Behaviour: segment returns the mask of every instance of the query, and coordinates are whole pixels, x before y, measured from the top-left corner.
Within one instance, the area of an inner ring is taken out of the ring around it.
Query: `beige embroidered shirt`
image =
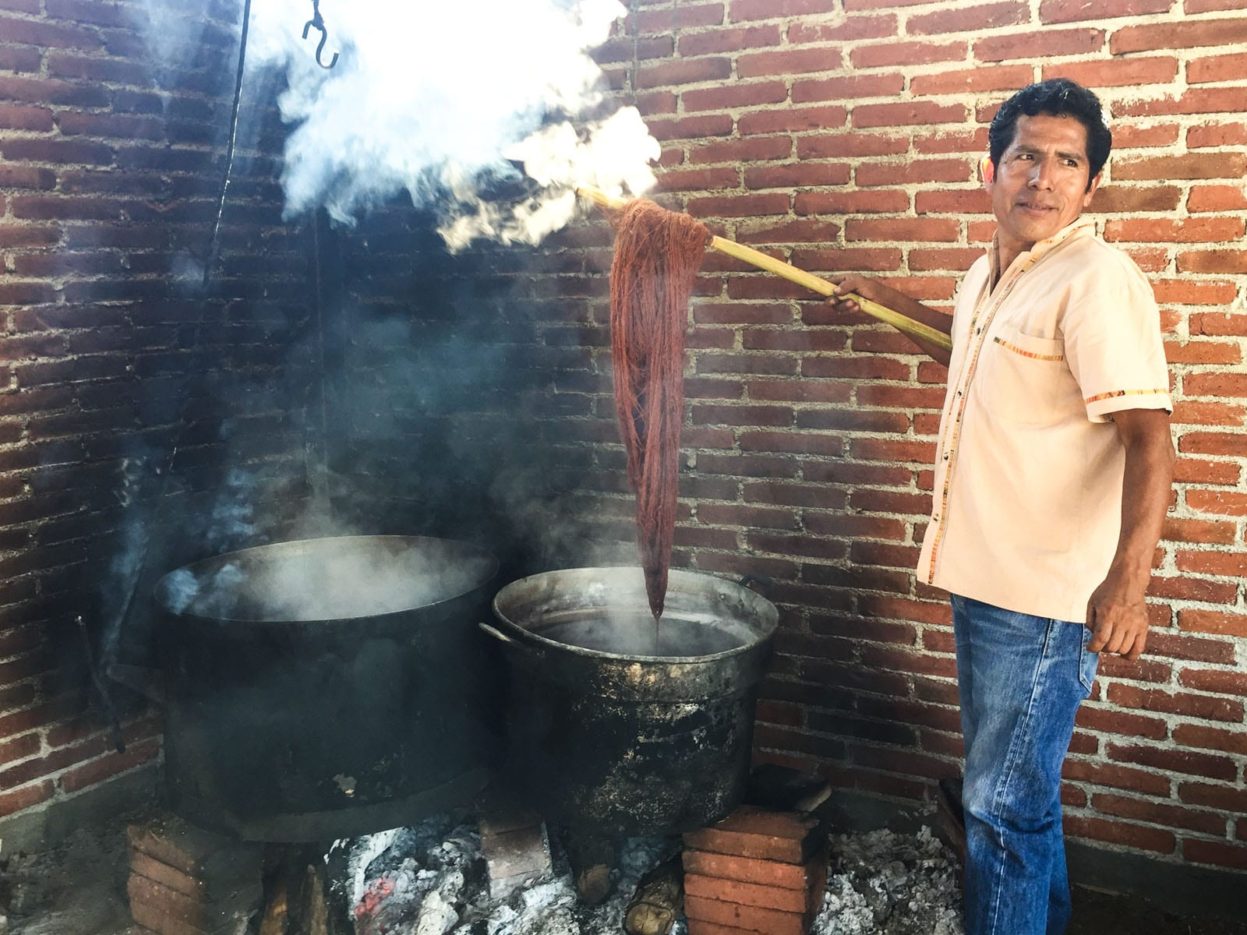
[[[1111,419],[1112,412],[1134,408],[1172,410],[1157,306],[1147,280],[1129,257],[1100,240],[1090,219],[1080,219],[1018,256],[993,287],[995,248],[967,272],[956,299],[952,331],[953,348],[936,458],[931,522],[925,533],[918,569],[919,579],[954,593],[1022,613],[1070,621],[1084,621],[1088,598],[1107,573],[1119,538],[1124,452]]]

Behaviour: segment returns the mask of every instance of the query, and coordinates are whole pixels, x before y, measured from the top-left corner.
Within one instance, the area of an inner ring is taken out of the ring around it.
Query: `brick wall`
[[[1117,148],[1094,209],[1107,237],[1125,246],[1153,280],[1162,308],[1175,383],[1179,484],[1156,569],[1152,652],[1137,664],[1108,659],[1081,718],[1065,786],[1070,835],[1174,861],[1236,869],[1247,866],[1247,703],[1243,468],[1247,276],[1243,46],[1247,11],[1226,0],[1136,0],[1095,5],[1067,0],[962,4],[855,0],[633,1],[627,21],[598,55],[621,97],[637,100],[664,148],[659,200],[705,219],[715,230],[819,272],[870,271],[943,308],[993,229],[975,173],[993,106],[1017,85],[1063,73],[1097,88],[1111,109]],[[630,553],[631,525],[610,396],[606,293],[611,235],[599,218],[579,222],[538,249],[481,247],[447,258],[421,213],[396,203],[348,231],[307,233],[275,222],[274,164],[257,153],[239,174],[232,275],[218,284],[209,346],[175,353],[214,374],[251,366],[264,392],[205,405],[200,490],[220,489],[226,457],[208,457],[225,411],[251,414],[268,446],[249,456],[297,491],[307,381],[272,348],[304,348],[306,261],[329,273],[325,346],[327,455],[338,514],[367,528],[494,537],[514,571],[606,560]],[[759,709],[759,755],[820,767],[843,786],[911,801],[929,796],[933,779],[958,771],[959,737],[948,612],[941,594],[914,584],[912,569],[926,516],[943,371],[881,325],[837,319],[796,286],[709,255],[691,312],[677,564],[720,573],[761,575],[783,613],[776,660]],[[176,258],[201,252],[228,104],[224,64],[156,91],[132,31],[100,20],[131,4],[58,0],[0,0],[0,18],[43,30],[0,45],[0,122],[0,174],[0,201],[6,289],[18,254],[118,264],[98,273],[79,266],[18,278],[35,308],[70,306],[46,331],[81,335],[115,328],[110,360],[169,359],[169,348],[128,345],[171,308],[184,309],[173,330],[197,347],[191,301],[174,302]],[[11,812],[66,791],[47,720],[35,695],[41,679],[0,667],[0,740],[21,757],[0,770],[0,806]],[[8,562],[64,561],[34,536],[47,522],[24,485],[40,468],[25,462],[0,469]],[[26,396],[22,415],[0,414],[0,458],[36,444],[24,427],[66,381],[129,385],[156,377],[78,366],[42,398],[14,377],[0,404]],[[117,459],[91,455],[63,468],[104,501],[116,485]],[[5,617],[3,667],[34,654],[20,640],[47,641],[35,616]],[[118,216],[87,215],[101,197],[65,187],[95,157]],[[29,219],[18,212],[28,196],[81,205],[71,218]],[[173,186],[156,213],[132,215],[128,206],[158,197],[125,189],[150,175]],[[150,126],[175,138],[137,139],[127,102],[153,95]],[[43,608],[40,569],[30,569],[3,600]],[[194,106],[198,135],[183,143],[167,115]],[[213,16],[225,55],[237,10],[223,1]],[[89,302],[67,286],[83,278],[112,285]],[[132,147],[161,160],[150,172],[128,170]],[[95,130],[75,133],[60,112],[93,116]],[[47,74],[64,57],[102,71]],[[114,42],[67,52],[65,34]],[[119,432],[82,414],[78,434]],[[58,148],[17,159],[30,138]],[[108,241],[66,251],[70,233]],[[169,436],[183,420],[168,414],[154,426]],[[271,120],[268,103],[252,101],[253,120]],[[120,525],[101,507],[100,536]],[[7,311],[5,342],[22,338]]]
[[[232,94],[240,4],[79,0],[0,0],[0,817],[45,806],[159,757],[159,720],[138,697],[114,686],[127,751],[117,754],[87,673],[85,644],[74,619],[82,616],[96,657],[119,646],[145,660],[149,589],[154,573],[268,532],[274,521],[262,507],[267,497],[286,504],[303,494],[309,383],[305,348],[311,323],[309,231],[280,221],[281,193],[275,181],[279,135],[271,104],[244,112],[234,184],[222,220],[219,257],[206,290],[201,281],[221,184]],[[175,60],[154,56],[143,25],[159,14],[165,33],[194,39]],[[123,636],[113,640],[133,581],[129,567],[144,568]],[[242,532],[217,527],[212,511],[239,519]]]
[[[1247,608],[1244,604],[1247,309],[1246,192],[1247,8],[1240,0],[1052,0],[958,4],[904,0],[736,0],[672,3],[640,1],[604,55],[619,89],[637,100],[664,146],[659,200],[705,219],[717,231],[817,272],[868,271],[942,309],[994,228],[975,173],[993,108],[1011,91],[1033,80],[1066,75],[1097,90],[1111,111],[1116,149],[1093,210],[1105,238],[1128,251],[1152,280],[1160,304],[1175,394],[1176,492],[1155,566],[1150,653],[1137,663],[1105,658],[1092,698],[1080,714],[1064,794],[1069,835],[1199,864],[1247,869],[1247,677]],[[934,445],[945,372],[883,326],[839,320],[797,287],[711,255],[691,313],[685,506],[677,538],[680,562],[697,568],[769,574],[784,611],[778,657],[760,709],[759,744],[766,755],[821,766],[845,786],[902,797],[924,797],[933,779],[956,772],[960,747],[949,614],[941,594],[915,583],[912,573],[927,513]]]

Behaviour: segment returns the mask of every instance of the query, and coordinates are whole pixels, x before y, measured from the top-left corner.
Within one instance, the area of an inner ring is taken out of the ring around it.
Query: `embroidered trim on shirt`
[[[1037,353],[1025,350],[999,337],[994,337],[993,341],[1010,351],[1028,358],[1045,361],[1060,361],[1064,359],[1064,354],[1049,355]]]
[[[1168,394],[1168,388],[1161,388],[1159,389],[1142,389],[1120,390],[1103,393],[1092,396],[1085,399],[1084,403],[1088,405],[1101,400],[1131,395],[1153,395]]]

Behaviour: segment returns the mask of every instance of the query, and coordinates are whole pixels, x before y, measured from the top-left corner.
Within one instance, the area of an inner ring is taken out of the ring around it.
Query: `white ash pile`
[[[349,849],[349,878],[343,884],[352,909],[356,935],[620,935],[624,916],[640,877],[679,847],[677,839],[634,839],[622,843],[612,896],[598,907],[585,906],[578,897],[565,856],[556,847],[553,878],[524,887],[502,902],[491,900],[476,820],[440,816],[416,825],[342,844]],[[962,935],[958,869],[944,845],[924,827],[915,836],[886,831],[831,836],[831,868],[825,897],[810,935]],[[670,935],[685,935],[685,924],[678,920]]]
[[[566,859],[556,852],[554,878],[521,889],[505,901],[491,901],[476,821],[435,817],[416,826],[359,839],[351,844],[349,892],[357,935],[618,935],[622,930],[624,914],[641,875],[677,848],[675,840],[639,839],[623,842],[613,895],[598,907],[583,906],[577,895]],[[678,922],[671,935],[684,934],[683,925]]]
[[[825,901],[811,931],[813,935],[961,935],[959,870],[946,848],[925,826],[915,835],[905,835],[886,830],[854,835],[832,836],[832,862]]]

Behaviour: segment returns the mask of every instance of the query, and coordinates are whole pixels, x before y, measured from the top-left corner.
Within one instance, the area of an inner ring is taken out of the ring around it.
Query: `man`
[[[1062,933],[1071,917],[1059,798],[1060,776],[1078,706],[1090,691],[1100,651],[1136,659],[1147,646],[1145,591],[1169,496],[1174,456],[1167,416],[1171,408],[1158,312],[1147,280],[1127,256],[1096,237],[1092,221],[1081,218],[1100,181],[1112,141],[1096,95],[1067,80],[1057,79],[1026,87],[1003,105],[992,122],[983,176],[998,226],[990,250],[969,269],[959,289],[952,320],[882,284],[856,275],[838,279],[838,294],[870,298],[952,335],[952,352],[933,346],[923,348],[950,368],[936,459],[932,516],[924,537],[917,577],[951,593],[966,762],[962,802],[966,821],[965,916],[968,935]],[[838,310],[857,311],[851,298],[832,298]]]

